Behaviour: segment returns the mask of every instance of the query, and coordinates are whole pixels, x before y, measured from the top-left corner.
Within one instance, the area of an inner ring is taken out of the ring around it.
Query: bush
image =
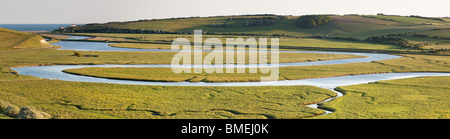
[[[39,111],[37,111],[34,107],[28,106],[27,107],[21,108],[19,113],[18,116],[19,119],[47,119],[51,118],[51,115],[47,113]]]
[[[302,16],[297,19],[296,26],[302,28],[310,28],[318,26],[332,21],[332,18],[328,16],[322,15],[304,15],[306,16]]]
[[[81,57],[82,55],[78,52],[74,52],[74,56]]]
[[[230,28],[234,25],[230,24],[222,23],[224,24],[217,24],[211,25],[211,27],[222,28]]]
[[[1,100],[0,101],[0,113],[1,111],[4,115],[15,118],[15,116],[16,118],[19,112],[19,108],[5,101]]]
[[[7,107],[11,105],[11,104],[2,100],[0,100],[0,112],[3,112]]]
[[[6,107],[3,112],[4,115],[15,118],[18,116],[20,110],[19,109],[19,108],[13,105],[9,105],[11,106]]]

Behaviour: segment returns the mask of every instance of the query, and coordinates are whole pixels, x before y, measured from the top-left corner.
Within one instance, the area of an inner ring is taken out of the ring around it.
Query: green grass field
[[[248,69],[246,69],[246,73],[236,74],[238,73],[224,73],[227,71],[223,68],[223,73],[216,73],[208,74],[202,70],[202,73],[193,73],[193,68],[191,73],[183,73],[177,74],[173,72],[171,68],[81,68],[79,69],[73,69],[63,70],[65,72],[73,74],[104,78],[117,79],[135,80],[148,81],[171,82],[185,82],[183,81],[192,82],[255,82],[260,81],[260,77],[265,76],[270,76],[270,73],[266,74],[261,73],[258,69],[258,73],[254,73],[250,74]],[[283,80],[282,76],[279,80]]]
[[[284,67],[280,69],[280,75],[288,80],[303,79],[313,78],[328,77],[340,76],[351,75],[368,74],[381,73],[404,72],[450,72],[449,66],[450,60],[447,56],[439,56],[417,55],[402,55],[405,57],[401,58],[388,60],[378,61],[367,63],[355,63],[335,65],[308,66],[302,67]]]
[[[32,106],[39,110],[44,111],[50,114],[55,118],[59,118],[94,119],[98,118],[107,119],[138,118],[151,119],[176,119],[180,118],[185,119],[220,119],[224,118],[239,119],[273,119],[297,118],[308,117],[322,113],[324,111],[307,107],[304,104],[314,103],[336,95],[337,94],[329,90],[308,86],[270,87],[187,87],[153,86],[125,85],[94,83],[68,82],[61,81],[42,80],[38,81],[6,82],[0,83],[0,91],[1,99],[9,102],[19,107],[28,106]]]
[[[9,102],[19,107],[32,106],[41,111],[51,114],[54,118],[67,119],[103,118],[108,119],[136,118],[155,119],[263,119],[272,118],[276,119],[307,118],[324,113],[324,111],[307,107],[304,105],[319,102],[337,94],[329,90],[310,86],[244,87],[187,87],[127,85],[75,82],[42,79],[24,75],[19,75],[9,68],[13,67],[43,65],[100,64],[169,64],[175,52],[108,52],[78,51],[80,58],[74,55],[75,51],[65,50],[56,50],[56,47],[45,47],[40,42],[42,36],[0,29],[0,100]],[[431,49],[447,48],[448,23],[433,20],[431,25],[429,19],[387,16],[380,17],[348,16],[333,16],[333,21],[315,28],[305,29],[295,27],[296,17],[290,16],[285,20],[280,20],[271,25],[251,26],[244,26],[245,20],[228,20],[228,18],[241,18],[241,16],[219,17],[146,21],[79,26],[83,28],[105,27],[132,29],[148,29],[174,31],[192,31],[196,29],[216,33],[246,33],[259,34],[255,36],[243,35],[203,35],[204,39],[213,37],[223,40],[227,38],[272,37],[265,35],[284,34],[280,39],[280,50],[340,51],[351,52],[373,52],[395,54],[403,56],[402,58],[364,63],[295,67],[280,67],[280,80],[289,80],[377,73],[404,72],[450,72],[449,55],[427,52]],[[436,118],[449,118],[448,105],[448,77],[429,77],[388,81],[339,88],[347,94],[322,106],[335,110],[335,113],[314,118]],[[200,75],[190,74],[174,75],[170,70],[162,68],[86,68],[70,70],[79,74],[112,78],[161,81],[222,82],[245,81],[258,81],[263,74],[224,74]],[[112,46],[145,49],[169,49],[172,40],[179,37],[184,37],[192,40],[193,35],[173,34],[77,33],[71,33],[77,35],[85,35],[98,36],[87,41],[103,41],[113,42]],[[429,37],[401,37],[414,42],[424,42],[439,43],[439,45],[427,45],[425,51],[403,49],[395,45],[376,44],[325,39],[297,38],[316,36],[363,38],[405,32],[425,35]],[[356,57],[348,55],[280,53],[280,62],[296,62],[351,58]],[[210,25],[223,23],[232,24],[232,28],[217,28]],[[0,119],[10,118],[0,114]],[[261,16],[246,16],[252,18]]]
[[[50,44],[45,43],[41,43],[41,40],[45,40],[41,36],[33,34],[15,31],[7,29],[0,28],[0,51],[7,50],[21,49],[28,48],[34,48],[45,47],[49,45]]]
[[[386,60],[367,63],[356,63],[333,65],[305,66],[293,67],[280,67],[279,80],[292,80],[339,76],[352,75],[382,73],[405,72],[450,72],[450,59],[446,56],[405,55],[404,55],[404,57],[396,59]],[[65,72],[80,75],[104,78],[149,81],[176,82],[246,82],[251,82],[260,81],[260,77],[267,76],[271,74],[261,74],[258,69],[258,74],[250,74],[246,68],[246,73],[239,74],[217,73],[207,74],[206,72],[198,73],[185,73],[177,74],[172,72],[171,68],[127,68],[123,67],[119,68],[113,68],[96,67],[90,68],[71,69],[65,70]]]
[[[450,40],[446,39],[442,39],[429,37],[425,37],[407,36],[400,36],[402,37],[395,36],[395,38],[400,38],[404,39],[409,40],[410,43],[418,44],[421,43],[425,43],[428,45],[424,45],[423,48],[426,49],[430,50],[432,49],[436,50],[441,49],[450,49]]]
[[[446,39],[450,38],[450,29],[448,28],[446,29],[435,30],[427,31],[417,32],[414,34],[427,35],[430,37],[435,37],[448,38]]]
[[[403,53],[408,51],[415,52],[419,52],[421,51],[403,49],[399,46],[394,45],[378,44],[365,43],[361,42],[339,41],[341,40],[323,39],[299,38],[280,37],[279,42],[279,46],[280,50],[293,50],[332,51],[344,51],[367,52],[373,52],[396,53]],[[113,33],[109,34],[91,33],[77,33],[74,35],[80,35],[101,36],[107,40],[134,38],[127,41],[119,41],[109,45],[115,47],[133,48],[144,49],[171,49],[171,44],[173,39],[181,37],[186,38],[193,42],[193,35],[184,35],[162,34],[161,35],[155,34],[123,34]],[[225,38],[232,37],[230,38],[234,38],[237,36],[223,35],[204,35],[203,38],[204,40],[208,38],[217,38],[221,39],[224,44],[226,43]],[[251,37],[254,38],[258,38],[258,36],[238,36],[246,39]],[[267,36],[259,36],[262,38],[267,38]],[[270,45],[270,42],[267,43]]]
[[[398,22],[407,23],[421,24],[426,23],[434,23],[449,24],[445,20],[443,21],[428,19],[414,17],[404,16],[397,16],[383,15],[379,15],[377,16],[366,16],[369,17],[376,18],[386,20],[390,20]]]
[[[450,77],[425,77],[421,78],[416,78],[396,80],[382,81],[367,84],[341,87],[337,88],[345,94],[343,97],[324,103],[323,107],[329,108],[335,110],[334,113],[327,115],[315,117],[315,118],[334,119],[338,118],[339,119],[450,119],[450,112],[448,108],[450,107],[449,95],[450,83]]]

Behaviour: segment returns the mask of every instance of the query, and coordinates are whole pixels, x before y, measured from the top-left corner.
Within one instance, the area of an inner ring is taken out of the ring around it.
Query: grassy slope
[[[46,44],[42,44],[40,41],[44,39],[41,36],[33,34],[15,31],[7,29],[0,28],[0,50],[9,50],[16,49],[31,48],[44,47],[48,45]]]
[[[349,75],[366,74],[380,73],[403,72],[450,72],[450,59],[446,56],[417,55],[402,55],[402,58],[388,60],[378,61],[367,63],[355,63],[335,65],[308,66],[304,67],[285,67],[280,69],[280,74],[286,79],[291,79],[289,80],[298,79],[314,78],[323,77],[328,77]]]
[[[414,44],[423,43],[428,43],[428,45],[426,45],[422,48],[427,49],[435,49],[433,50],[442,49],[450,49],[450,40],[448,39],[442,39],[429,37],[425,37],[407,36],[395,36],[395,38],[400,38],[404,39],[409,40],[410,43],[416,43]]]
[[[450,18],[446,17],[442,18],[440,18],[447,22],[450,22]]]
[[[0,52],[0,62],[2,74],[0,74],[1,80],[13,80],[36,79],[31,77],[11,74],[9,68],[15,66],[34,65],[45,64],[43,65],[64,64],[167,64],[175,53],[173,52],[86,52],[79,52],[83,55],[98,55],[98,57],[79,57],[73,56],[73,51],[67,51],[55,50],[51,48],[31,50],[25,50],[10,52]],[[447,56],[415,55],[407,55],[408,57],[389,61],[398,61],[389,65],[375,62],[368,63],[337,65],[311,66],[305,67],[288,67],[280,69],[285,79],[297,79],[312,78],[334,76],[339,76],[353,74],[388,72],[392,72],[393,69],[397,69],[402,72],[409,71],[448,71],[448,60]],[[291,49],[302,49],[306,47],[311,49],[336,48],[343,50],[361,49],[366,50],[384,50],[391,49],[395,50],[394,46],[390,45],[385,45],[347,42],[310,39],[293,39],[292,42],[283,41],[282,45],[297,45]],[[317,60],[309,58],[305,59],[301,53],[299,57],[292,53],[292,55],[281,55],[282,60],[294,61]],[[312,56],[321,56],[312,54]]]
[[[5,100],[19,107],[21,107],[29,105],[46,112],[57,118],[153,118],[151,119],[168,118],[172,119],[181,118],[187,118],[191,119],[202,118],[249,118],[253,119],[276,118],[298,118],[307,117],[322,113],[323,111],[307,107],[303,105],[323,100],[336,95],[334,92],[316,87],[306,86],[272,87],[187,87],[153,86],[124,85],[110,84],[55,81],[45,80],[42,81],[6,82],[0,84],[0,93],[1,99]]]
[[[416,32],[415,34],[427,35],[431,37],[435,37],[450,38],[450,30],[448,27],[447,29],[435,30],[426,31],[420,32]]]
[[[316,118],[334,119],[336,118],[345,119],[349,118],[368,119],[439,119],[450,119],[450,112],[448,108],[450,107],[450,95],[449,91],[450,77],[424,77],[422,78],[417,78],[396,80],[382,81],[374,83],[359,85],[340,87],[339,90],[344,91],[345,95],[342,97],[326,103],[323,107],[331,108],[336,110],[335,113],[323,116],[315,117]]]
[[[272,25],[267,25],[246,27],[244,24],[245,21],[229,21],[226,19],[234,17],[217,17],[199,18],[177,19],[169,20],[143,21],[123,23],[114,23],[99,25],[82,26],[82,28],[94,28],[98,26],[115,28],[132,29],[162,30],[173,31],[192,31],[195,29],[201,29],[208,32],[229,33],[251,33],[264,35],[281,34],[296,36],[301,36],[324,35],[346,37],[353,37],[363,39],[375,35],[380,35],[401,32],[408,32],[429,30],[436,26],[429,26],[423,25],[418,22],[413,22],[409,20],[401,20],[400,22],[390,21],[374,18],[370,18],[359,16],[333,16],[333,20],[331,23],[314,28],[306,29],[299,28],[295,26],[296,16],[289,16],[287,20],[278,21]],[[214,24],[222,24],[224,23],[233,24],[233,27],[229,28],[220,28],[210,27]]]
[[[12,52],[4,51],[0,51],[0,65],[7,66],[13,66],[32,65],[45,64],[49,65],[54,64],[170,64],[173,56],[178,52],[106,52],[84,51],[77,51],[82,55],[94,55],[99,57],[77,57],[73,55],[75,51],[69,50],[56,50],[53,48],[44,48],[46,49],[28,50],[24,50]],[[357,58],[362,56],[349,55],[331,54],[296,53],[282,52],[280,56],[280,62],[283,63],[299,62],[312,61],[325,60],[338,59]],[[202,54],[205,57],[208,53],[206,52]],[[268,55],[269,63],[270,61],[270,52]],[[246,57],[248,60],[248,53],[246,53]]]
[[[388,21],[372,18],[368,18],[360,16],[333,16],[334,21],[332,23],[314,28],[309,30],[313,31],[316,29],[318,30],[320,35],[328,35],[332,37],[350,37],[354,38],[363,39],[370,37],[373,35],[377,36],[380,35],[395,33],[400,32],[411,32],[424,30],[428,30],[431,28],[424,26],[415,24],[398,22]]]
[[[401,16],[393,16],[385,15],[381,16],[377,15],[379,16],[367,16],[369,17],[381,19],[386,20],[390,20],[399,22],[408,23],[420,24],[427,23],[436,23],[447,24],[448,22],[441,21],[429,19],[419,18],[415,17]]]
[[[436,50],[441,49],[450,49],[450,29],[446,28],[448,29],[431,30],[415,32],[414,31],[413,35],[405,36],[392,36],[390,37],[396,38],[400,38],[408,40],[412,43],[418,44],[419,43],[428,43],[428,45],[426,45],[422,48],[427,49],[432,49]],[[428,37],[423,36],[423,35],[427,35]]]

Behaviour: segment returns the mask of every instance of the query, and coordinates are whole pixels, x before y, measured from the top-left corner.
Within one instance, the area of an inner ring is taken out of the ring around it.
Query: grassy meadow
[[[0,91],[1,99],[19,107],[28,106],[32,106],[41,111],[45,111],[55,118],[70,119],[95,119],[99,118],[104,119],[176,119],[281,119],[301,118],[308,117],[323,113],[323,111],[305,106],[307,104],[321,101],[337,94],[329,90],[316,87],[306,86],[252,87],[188,87],[154,86],[124,85],[112,84],[72,82],[48,80],[36,81],[6,82],[0,83]]]
[[[433,50],[446,49],[450,49],[450,40],[448,39],[442,39],[429,37],[425,37],[409,36],[403,36],[399,37],[394,37],[396,38],[400,38],[404,39],[409,40],[409,42],[417,44],[421,43],[425,43],[428,45],[424,45],[423,48],[423,49],[428,50]]]
[[[279,42],[279,50],[284,51],[296,50],[311,51],[323,51],[362,52],[366,52],[395,53],[422,52],[418,50],[401,49],[401,47],[396,45],[380,44],[347,41],[330,39],[297,38],[287,37],[280,37]],[[144,49],[171,49],[171,45],[172,41],[176,38],[186,38],[193,43],[193,35],[155,34],[135,34],[113,33],[72,33],[70,34],[77,35],[102,36],[103,40],[94,39],[89,41],[106,41],[111,42],[110,46],[115,47],[131,48]],[[203,40],[206,40],[208,38],[219,38],[224,43],[226,42],[225,38],[236,38],[236,36],[228,35],[203,35]],[[258,36],[241,36],[237,36],[245,39],[250,38],[258,38]],[[115,41],[111,41],[119,39],[127,39],[129,40]],[[268,39],[268,47],[270,50],[270,39]],[[267,38],[267,36],[259,36],[259,37],[263,38]]]
[[[379,61],[367,63],[354,63],[334,65],[302,66],[280,67],[279,80],[292,80],[316,78],[352,75],[382,73],[405,72],[450,72],[450,59],[446,56],[409,55],[402,55],[402,58]],[[177,74],[173,72],[171,68],[141,68],[119,67],[110,68],[104,67],[91,67],[89,68],[70,69],[63,71],[68,73],[87,76],[115,79],[150,81],[175,82],[249,82],[260,81],[260,77],[270,75],[270,73],[266,74],[261,73],[258,69],[258,74],[250,74],[246,68],[246,73],[237,74],[219,73],[206,74],[206,72],[198,73],[185,73]]]
[[[358,85],[340,87],[336,89],[346,94],[342,97],[325,103],[321,106],[335,110],[334,113],[327,115],[315,117],[313,118],[334,119],[450,119],[450,112],[448,108],[450,107],[450,95],[449,91],[450,87],[450,77],[422,77],[420,78],[403,79],[397,80],[381,81],[373,83]]]
[[[379,15],[375,16],[366,16],[369,17],[380,19],[386,20],[399,22],[406,23],[422,24],[427,23],[433,23],[448,24],[448,22],[444,20],[436,20],[423,18],[415,17],[405,16],[401,16],[383,15]]]
[[[46,43],[41,43],[41,40],[45,39],[38,35],[34,34],[27,33],[15,31],[7,29],[0,28],[0,51],[9,50],[21,49],[28,48],[33,48],[46,47],[50,45]]]
[[[88,51],[59,50],[55,48],[43,48],[41,49],[26,49],[18,51],[0,51],[0,65],[4,67],[10,67],[30,65],[65,65],[88,64],[170,64],[173,56],[178,52],[110,52]],[[297,53],[283,52],[285,53],[280,53],[279,59],[280,63],[287,63],[300,62],[313,61],[337,59],[359,58],[363,56],[332,54]],[[268,53],[268,61],[270,64],[270,53]],[[204,51],[203,58],[209,53]],[[248,62],[249,53],[245,53]],[[76,56],[74,52],[78,53],[82,56]]]
[[[19,107],[32,106],[38,110],[48,113],[57,119],[189,119],[278,119],[309,118],[324,113],[323,110],[310,108],[304,105],[315,103],[337,95],[335,92],[326,89],[310,86],[232,87],[197,87],[151,86],[74,82],[44,79],[18,74],[10,67],[45,65],[148,64],[168,64],[177,52],[110,52],[57,50],[57,46],[49,47],[40,42],[43,38],[39,35],[0,29],[0,99]],[[220,35],[203,34],[203,39],[218,38],[224,42],[225,38],[269,38],[273,36],[280,38],[280,50],[297,50],[389,53],[404,56],[400,58],[366,63],[292,67],[280,67],[280,80],[291,80],[363,74],[401,72],[450,72],[450,57],[445,53],[432,53],[431,49],[448,49],[449,23],[448,18],[443,21],[413,17],[389,16],[364,16],[348,15],[344,16],[332,15],[333,21],[314,28],[299,28],[295,26],[296,16],[287,16],[282,20],[276,20],[272,25],[246,26],[244,22],[255,20],[250,18],[275,17],[267,15],[265,16],[231,16],[154,20],[146,20],[127,22],[115,22],[104,24],[93,24],[76,27],[85,29],[94,28],[102,28],[164,30],[178,32],[187,32],[199,29]],[[361,85],[338,87],[345,95],[321,106],[336,111],[331,114],[314,118],[334,119],[339,118],[411,119],[428,118],[449,118],[448,101],[449,77],[426,77],[420,78],[385,81]],[[75,74],[107,78],[175,82],[183,81],[196,82],[215,82],[258,81],[263,74],[175,74],[168,68],[82,68],[65,70]],[[183,37],[193,41],[193,35],[183,34],[144,34],[122,33],[68,33],[72,35],[87,35],[96,37],[81,41],[93,41],[110,42],[112,47],[148,49],[169,49],[173,39]],[[364,39],[373,36],[378,36],[409,32],[415,36],[392,36],[402,38],[414,43],[428,42],[423,51],[418,50],[404,49],[396,45],[378,44],[332,39],[318,39],[318,36]],[[286,63],[355,58],[360,56],[348,55],[293,53],[280,53],[280,63]],[[229,28],[213,27],[220,24],[233,25]],[[0,113],[0,119],[10,118]]]
[[[428,35],[429,37],[442,38],[448,38],[446,39],[450,38],[450,30],[449,28],[443,29],[442,28],[437,30],[424,31],[420,32],[416,32],[415,34],[424,35]]]

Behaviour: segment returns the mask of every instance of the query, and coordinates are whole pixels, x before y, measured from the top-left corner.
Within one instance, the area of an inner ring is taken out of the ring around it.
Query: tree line
[[[333,19],[331,17],[324,15],[305,15],[300,17],[299,17],[296,22],[296,26],[302,28],[310,28],[315,27],[320,25],[325,24],[332,21]]]

